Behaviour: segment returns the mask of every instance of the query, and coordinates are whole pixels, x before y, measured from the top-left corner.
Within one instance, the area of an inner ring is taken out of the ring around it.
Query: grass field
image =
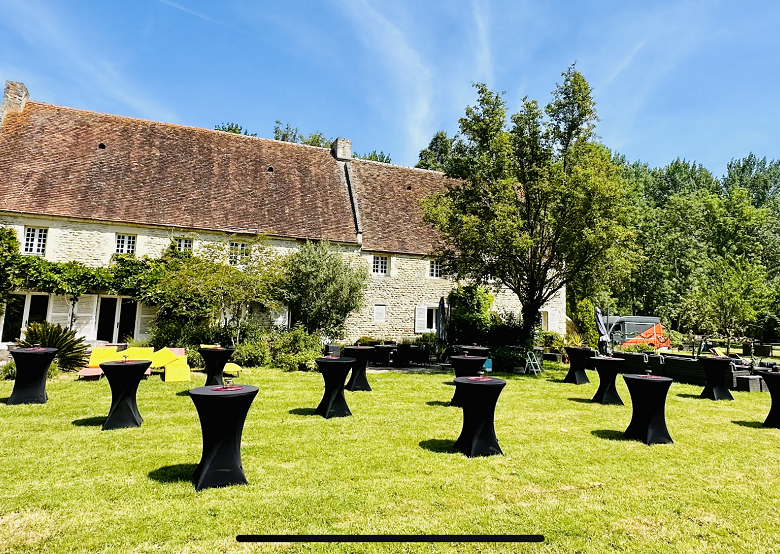
[[[484,552],[776,552],[780,547],[780,431],[761,427],[770,405],[769,393],[734,393],[735,402],[700,400],[701,388],[673,383],[667,402],[667,423],[675,444],[650,446],[621,439],[631,417],[630,397],[620,376],[617,387],[627,406],[605,406],[589,403],[598,382],[579,386],[561,383],[564,371],[548,367],[541,376],[509,375],[496,410],[496,433],[506,455],[471,459],[451,450],[463,424],[460,410],[446,405],[452,395],[451,374],[370,373],[373,392],[345,393],[354,416],[325,420],[313,414],[323,391],[319,373],[254,369],[237,381],[261,387],[244,427],[242,457],[249,485],[195,491],[189,479],[202,454],[198,417],[186,390],[205,381],[199,372],[190,384],[168,384],[153,376],[139,385],[138,402],[144,421],[142,428],[100,431],[110,404],[109,383],[76,381],[68,374],[48,383],[49,402],[44,405],[7,406],[13,382],[0,382],[0,553],[14,552]],[[544,544],[405,543],[401,544],[241,544],[234,541],[237,534],[531,534],[544,534]]]

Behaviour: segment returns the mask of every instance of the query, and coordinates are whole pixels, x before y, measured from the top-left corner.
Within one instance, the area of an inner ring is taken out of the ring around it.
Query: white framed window
[[[46,228],[39,228],[25,227],[24,235],[23,254],[39,256],[44,256],[45,252],[48,229]]]
[[[421,333],[436,332],[436,325],[438,313],[438,304],[429,304],[415,307],[415,333]]]
[[[374,322],[386,322],[386,305],[374,305]]]
[[[178,251],[183,252],[192,252],[193,246],[193,240],[190,238],[177,237],[175,240]]]
[[[442,263],[436,260],[430,260],[429,267],[429,277],[434,278],[442,278],[443,276]]]
[[[379,275],[387,275],[389,267],[389,256],[373,255],[372,274]]]
[[[230,241],[229,244],[229,264],[235,266],[245,264],[248,260],[250,253],[249,247],[246,242]]]
[[[115,253],[122,254],[131,254],[135,253],[136,241],[136,235],[116,234],[116,240]]]

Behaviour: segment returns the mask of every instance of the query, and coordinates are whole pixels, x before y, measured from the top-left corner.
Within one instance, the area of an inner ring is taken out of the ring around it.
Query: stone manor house
[[[31,101],[25,84],[7,81],[0,110],[0,225],[15,228],[24,255],[41,256],[54,261],[77,260],[91,266],[107,266],[113,253],[159,256],[173,239],[180,250],[195,250],[209,242],[229,242],[232,248],[241,249],[251,237],[264,233],[273,247],[285,252],[307,241],[329,240],[349,255],[359,256],[371,271],[364,309],[348,317],[346,341],[365,335],[396,340],[435,330],[437,304],[455,285],[429,257],[438,234],[422,221],[419,199],[447,185],[448,179],[441,173],[351,158],[351,141],[339,137],[329,149],[75,109]],[[14,339],[27,322],[44,319],[66,325],[74,314],[76,331],[94,344],[117,342],[128,336],[145,337],[156,310],[129,298],[98,294],[81,296],[72,315],[68,299],[30,290],[16,293],[0,321],[0,345]],[[543,327],[565,333],[564,292],[542,310]],[[519,301],[510,291],[498,293],[493,309],[519,311]]]

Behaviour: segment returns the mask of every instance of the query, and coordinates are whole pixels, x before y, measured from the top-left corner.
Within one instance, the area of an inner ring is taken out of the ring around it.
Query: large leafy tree
[[[719,332],[727,338],[727,354],[734,336],[745,336],[749,326],[755,324],[759,316],[768,306],[771,300],[771,291],[767,282],[765,270],[763,266],[750,260],[747,256],[735,256],[731,254],[705,259],[700,268],[702,274],[697,286],[681,304],[687,308],[691,323],[699,329]]]
[[[590,87],[583,76],[572,65],[563,75],[563,83],[558,85],[549,104],[543,109],[533,100],[524,99],[521,110],[507,122],[505,103],[501,95],[490,91],[483,83],[475,85],[479,98],[477,106],[467,107],[465,116],[459,120],[460,132],[445,166],[445,174],[462,182],[424,200],[424,218],[441,232],[444,244],[435,254],[457,279],[485,282],[491,277],[514,292],[522,303],[521,343],[530,347],[541,307],[567,284],[577,278],[598,277],[609,254],[630,245],[631,235],[624,223],[626,190],[621,168],[613,162],[609,150],[593,141],[593,131],[597,117]]]
[[[330,337],[342,336],[346,319],[350,313],[361,308],[368,277],[368,270],[365,266],[352,264],[325,240],[317,244],[307,241],[304,245],[283,260],[280,282],[280,299],[289,307],[291,324],[301,324],[308,333],[320,332]]]

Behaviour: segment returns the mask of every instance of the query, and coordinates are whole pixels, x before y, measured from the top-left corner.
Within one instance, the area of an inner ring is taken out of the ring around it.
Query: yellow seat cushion
[[[230,362],[226,363],[223,369],[223,373],[233,373],[237,375],[241,375],[240,374],[243,370],[240,366],[234,363]]]
[[[186,361],[178,361],[169,364],[165,367],[164,376],[165,382],[190,382],[190,368]]]
[[[167,348],[162,349],[153,353],[151,357],[152,363],[151,367],[155,368],[159,368],[164,367],[173,362],[177,361],[181,356],[176,354]]]
[[[200,348],[204,349],[209,348],[219,348],[219,346],[214,344],[200,344]]]
[[[105,347],[93,347],[90,356],[89,360],[86,367],[93,368],[97,368],[101,362],[109,360],[105,359],[110,356],[116,352],[117,346],[107,346]]]

